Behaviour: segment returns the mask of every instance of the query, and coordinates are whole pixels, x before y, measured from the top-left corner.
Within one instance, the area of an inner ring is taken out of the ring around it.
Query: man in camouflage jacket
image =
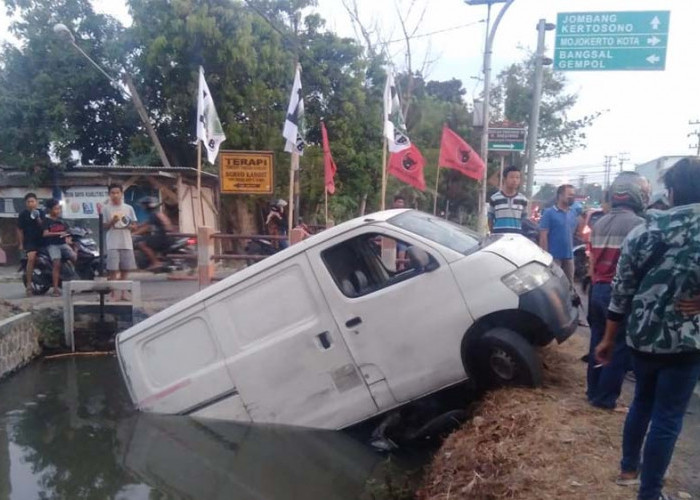
[[[626,339],[633,355],[633,364],[637,382],[634,399],[624,426],[620,484],[629,484],[641,481],[638,500],[654,500],[668,498],[662,494],[663,477],[670,462],[688,404],[700,375],[700,316],[696,304],[700,289],[700,158],[684,158],[668,170],[664,179],[673,208],[665,212],[653,210],[647,213],[646,222],[630,232],[624,243],[613,284],[605,335],[596,350],[596,356],[602,364],[609,362],[618,328],[623,319],[627,317]],[[642,461],[641,452],[646,434]]]

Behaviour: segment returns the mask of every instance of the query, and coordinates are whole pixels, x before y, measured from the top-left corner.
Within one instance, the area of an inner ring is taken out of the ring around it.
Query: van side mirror
[[[419,272],[431,272],[439,268],[439,263],[426,252],[423,250],[414,246],[412,246],[407,249],[407,256],[410,262],[412,268]]]

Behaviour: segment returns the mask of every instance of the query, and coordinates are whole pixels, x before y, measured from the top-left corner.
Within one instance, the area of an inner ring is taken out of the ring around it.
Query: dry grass
[[[544,348],[545,384],[541,389],[503,389],[488,394],[476,409],[475,417],[447,439],[429,467],[424,484],[417,496],[420,500],[474,499],[482,500],[503,499],[611,499],[636,499],[636,492],[632,489],[619,487],[613,483],[618,471],[623,414],[596,409],[587,404],[585,397],[585,364],[578,358],[588,350],[583,339],[577,336],[560,346]]]

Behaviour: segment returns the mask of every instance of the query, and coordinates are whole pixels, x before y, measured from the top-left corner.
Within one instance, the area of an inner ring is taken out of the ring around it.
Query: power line
[[[461,29],[485,22],[483,19],[478,21],[472,22],[467,24],[459,25],[431,32],[414,35],[410,37],[410,39],[423,38],[438,34],[457,30]],[[398,39],[392,40],[385,42],[386,44],[397,43],[405,43],[405,38],[403,39]]]

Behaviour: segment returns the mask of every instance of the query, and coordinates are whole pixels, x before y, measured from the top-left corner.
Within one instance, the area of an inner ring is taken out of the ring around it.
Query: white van
[[[117,336],[117,351],[124,379],[135,405],[142,411],[216,418],[242,422],[275,423],[331,429],[344,428],[475,376],[480,383],[538,384],[542,375],[534,346],[565,340],[577,328],[578,316],[567,280],[548,254],[521,235],[500,235],[482,240],[468,230],[431,215],[411,210],[388,210],[340,224],[253,265],[138,324]]]

